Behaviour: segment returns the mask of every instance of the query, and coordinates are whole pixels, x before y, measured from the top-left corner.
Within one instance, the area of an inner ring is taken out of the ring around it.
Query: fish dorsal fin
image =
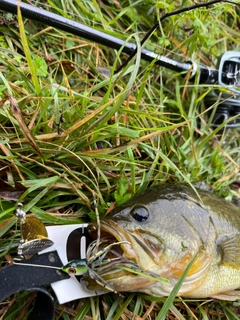
[[[218,248],[220,252],[222,258],[221,261],[221,265],[231,267],[236,269],[240,269],[240,235],[238,234],[232,234],[234,235],[225,236],[221,238],[217,241],[218,243]]]

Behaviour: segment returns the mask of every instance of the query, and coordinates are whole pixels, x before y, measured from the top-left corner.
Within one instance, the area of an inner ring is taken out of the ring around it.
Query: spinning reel
[[[141,59],[151,62],[152,60],[156,64],[178,72],[190,72],[191,76],[190,80],[193,81],[198,75],[198,83],[203,84],[218,85],[218,88],[211,90],[211,93],[206,96],[205,101],[206,108],[216,105],[212,123],[212,127],[216,128],[222,125],[226,128],[236,128],[240,127],[240,52],[234,51],[227,52],[220,57],[218,62],[217,69],[212,68],[204,65],[199,65],[194,62],[180,62],[158,54],[146,49],[141,49]],[[15,0],[0,0],[0,10],[6,11],[16,14],[19,5],[22,15],[27,18],[31,19],[76,35],[114,49],[118,50],[122,47],[122,52],[132,56],[136,53],[136,45],[133,43],[127,43],[123,40],[87,26],[40,8]],[[161,20],[172,15],[167,13]],[[208,4],[219,2],[216,0],[212,0]],[[176,14],[181,11],[178,10],[171,14]],[[148,34],[151,35],[155,25]],[[190,8],[185,8],[185,11],[190,10]],[[197,7],[206,5],[200,4]]]

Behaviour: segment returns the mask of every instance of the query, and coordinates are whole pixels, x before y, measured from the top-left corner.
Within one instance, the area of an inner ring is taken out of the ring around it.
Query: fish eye
[[[143,222],[147,221],[148,217],[149,217],[149,213],[147,209],[143,206],[137,206],[139,205],[135,206],[131,209],[130,214],[135,220],[139,222]]]
[[[72,267],[71,266],[68,270],[68,273],[71,275],[75,275],[76,273],[76,269]]]

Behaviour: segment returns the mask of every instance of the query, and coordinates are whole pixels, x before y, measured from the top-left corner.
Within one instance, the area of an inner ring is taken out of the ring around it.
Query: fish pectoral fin
[[[218,247],[221,257],[221,263],[222,265],[238,269],[240,269],[240,235],[239,235],[233,234],[235,235],[226,236],[222,238],[218,241]]]
[[[214,295],[211,296],[211,298],[222,300],[231,301],[235,301],[240,299],[240,291],[239,291],[235,290],[237,291],[232,291],[221,293]]]

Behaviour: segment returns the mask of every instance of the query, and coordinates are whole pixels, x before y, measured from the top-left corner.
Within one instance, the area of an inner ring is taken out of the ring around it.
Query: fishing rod
[[[228,89],[228,92],[221,93],[219,98],[219,89],[214,89],[205,99],[205,103],[206,107],[211,107],[214,103],[218,103],[213,121],[213,127],[217,127],[227,121],[226,128],[235,128],[240,127],[240,120],[238,116],[240,113],[240,52],[234,51],[228,51],[219,58],[218,62],[217,69],[197,63],[194,61],[181,62],[177,61],[143,48],[141,51],[141,58],[146,61],[150,62],[154,61],[155,64],[169,69],[173,71],[181,72],[190,72],[190,80],[193,81],[198,77],[198,83],[212,85],[216,84],[220,87]],[[15,0],[0,0],[0,10],[16,14],[19,6],[24,17],[70,33],[91,41],[95,42],[107,47],[118,50],[122,47],[122,52],[129,55],[133,54],[137,47],[134,43],[127,42],[124,40],[87,26],[62,16],[32,5]],[[231,121],[227,120],[234,117]]]

